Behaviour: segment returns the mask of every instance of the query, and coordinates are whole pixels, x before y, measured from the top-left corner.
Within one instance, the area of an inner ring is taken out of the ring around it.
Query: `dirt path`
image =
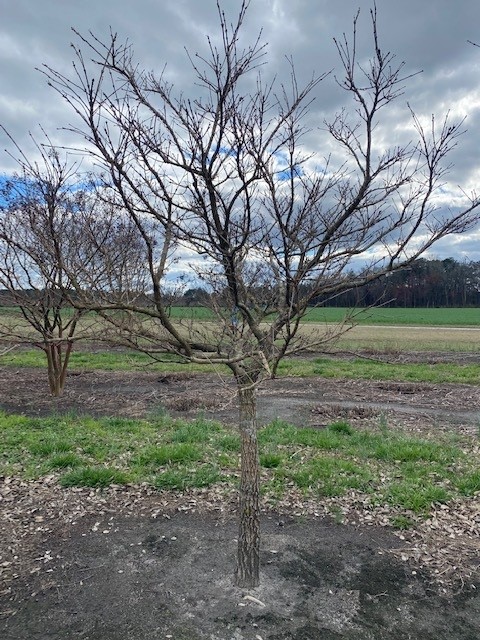
[[[55,399],[49,396],[46,390],[45,371],[38,369],[0,367],[0,407],[8,411],[36,415],[71,411],[96,415],[120,415],[139,417],[166,411],[175,416],[194,417],[200,413],[234,425],[237,419],[235,388],[229,379],[210,374],[161,374],[146,372],[114,372],[96,371],[70,372],[63,397]],[[397,423],[400,419],[411,425],[441,426],[454,424],[472,429],[479,425],[480,413],[480,390],[474,385],[426,384],[399,382],[380,382],[361,380],[332,380],[317,378],[278,378],[264,383],[259,392],[258,414],[260,425],[278,418],[302,426],[320,427],[337,418],[360,419],[383,418]]]
[[[0,636],[3,640],[158,640],[171,637],[176,640],[341,640],[476,640],[480,635],[480,585],[441,596],[427,573],[391,554],[391,550],[408,545],[382,527],[339,525],[324,517],[312,518],[265,513],[262,520],[262,568],[261,586],[250,591],[237,589],[232,584],[236,529],[229,505],[206,501],[198,495],[172,505],[161,495],[121,493],[108,496],[82,490],[67,496],[52,488],[51,503],[64,506],[49,520],[50,509],[39,504],[35,516],[46,515],[42,532],[30,539],[30,547],[17,567],[16,577],[0,594],[1,611]],[[47,495],[45,487],[36,494]]]

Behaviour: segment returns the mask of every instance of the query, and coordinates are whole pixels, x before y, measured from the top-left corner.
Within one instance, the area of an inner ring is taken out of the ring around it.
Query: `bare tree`
[[[9,179],[1,188],[0,227],[0,300],[4,309],[0,324],[0,337],[11,342],[32,345],[41,349],[46,354],[49,387],[52,395],[61,396],[65,384],[68,366],[74,342],[82,339],[105,338],[105,327],[99,328],[98,319],[72,304],[72,294],[87,287],[91,290],[112,290],[132,293],[133,274],[139,273],[131,268],[143,247],[135,239],[139,232],[129,219],[122,219],[121,213],[112,210],[97,198],[92,186],[79,176],[77,163],[61,157],[46,136],[44,145],[34,142],[39,160],[31,162],[5,131],[16,151],[20,172]],[[77,265],[81,265],[81,279],[76,273]]]
[[[36,163],[30,162],[17,146],[20,173],[14,176],[3,185],[0,227],[0,286],[3,290],[1,302],[12,310],[12,316],[3,314],[0,330],[3,337],[21,344],[32,344],[43,350],[46,355],[50,393],[59,397],[64,387],[69,359],[80,317],[83,312],[68,306],[64,288],[69,286],[68,278],[57,259],[58,255],[63,254],[65,244],[70,242],[70,220],[73,204],[70,189],[70,183],[77,168],[75,164],[70,166],[51,147],[46,149],[36,142],[36,148],[40,160]]]
[[[240,411],[241,471],[239,498],[239,536],[235,583],[247,588],[259,584],[259,472],[256,413],[256,388],[261,381],[274,375],[282,358],[330,341],[342,328],[313,336],[302,331],[300,322],[312,300],[321,295],[333,295],[405,266],[445,235],[467,229],[477,218],[478,198],[466,198],[464,209],[451,212],[439,207],[434,197],[446,173],[445,159],[456,143],[462,127],[445,119],[439,128],[433,119],[428,132],[412,113],[419,141],[382,150],[375,138],[380,114],[400,97],[408,77],[390,54],[381,50],[373,11],[373,56],[367,66],[357,64],[355,30],[352,38],[336,42],[345,77],[337,81],[354,100],[355,112],[342,111],[326,128],[336,146],[337,167],[332,157],[318,159],[305,148],[306,118],[320,77],[299,88],[292,66],[290,86],[267,85],[262,77],[265,49],[259,40],[244,48],[241,42],[241,29],[249,3],[243,2],[236,22],[231,27],[217,2],[220,23],[218,47],[209,40],[209,55],[189,57],[198,94],[194,99],[176,91],[163,75],[141,70],[129,45],[120,43],[115,34],[106,42],[79,34],[72,77],[45,66],[47,79],[72,108],[81,123],[70,128],[86,142],[85,151],[105,174],[104,187],[129,215],[144,239],[153,305],[121,300],[107,292],[84,291],[78,307],[99,311],[120,329],[118,310],[128,317],[126,328],[132,342],[153,352],[164,350],[176,353],[186,361],[228,365],[236,380]],[[176,322],[169,313],[171,283],[175,278],[174,256],[191,255],[195,283],[206,288],[217,321],[206,326]],[[355,275],[349,268],[353,259],[376,247],[382,248],[382,256]],[[158,228],[154,235],[146,228],[153,219]]]

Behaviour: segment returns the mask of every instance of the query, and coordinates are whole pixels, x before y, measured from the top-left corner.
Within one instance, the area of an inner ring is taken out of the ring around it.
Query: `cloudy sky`
[[[206,36],[218,34],[218,21],[215,0],[8,0],[0,0],[0,122],[25,150],[29,149],[28,132],[38,133],[40,123],[57,143],[63,139],[62,127],[72,122],[72,115],[59,96],[48,87],[44,77],[35,69],[44,63],[67,74],[71,68],[73,27],[84,33],[91,31],[101,39],[107,39],[110,29],[132,42],[137,59],[144,68],[161,70],[166,63],[168,72],[179,88],[192,89],[192,76],[184,47],[193,52],[205,52]],[[380,41],[383,47],[396,54],[398,61],[405,61],[408,72],[423,71],[407,83],[405,93],[387,118],[387,125],[408,129],[406,102],[419,114],[428,118],[433,112],[439,118],[449,110],[456,119],[465,117],[466,132],[451,159],[455,163],[450,175],[450,190],[460,184],[468,190],[480,187],[480,50],[467,41],[480,42],[480,3],[476,0],[377,0]],[[360,7],[359,47],[361,57],[367,56],[371,42],[369,23],[370,2],[363,0],[252,0],[243,33],[245,42],[251,42],[262,28],[264,41],[268,43],[268,64],[263,72],[281,78],[289,71],[284,56],[292,56],[300,81],[333,69],[332,74],[317,87],[312,115],[320,124],[342,106],[346,98],[334,83],[334,73],[341,70],[333,39],[351,31],[353,17]],[[480,260],[480,235],[479,231],[446,240],[432,250],[430,256]],[[9,174],[14,164],[3,151],[9,140],[0,132],[0,173]],[[241,0],[220,0],[228,17],[235,18]]]

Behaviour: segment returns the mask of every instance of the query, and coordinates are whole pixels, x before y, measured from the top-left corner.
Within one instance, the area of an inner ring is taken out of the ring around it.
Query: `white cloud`
[[[72,120],[72,113],[34,68],[46,63],[64,71],[70,68],[72,25],[84,34],[91,30],[101,38],[108,38],[109,28],[131,41],[140,64],[160,71],[166,62],[168,76],[182,89],[192,93],[195,89],[184,46],[192,52],[207,53],[206,35],[216,39],[218,21],[214,0],[138,0],[134,3],[123,0],[84,0],[80,2],[49,0],[0,0],[0,64],[1,74],[0,121],[23,147],[29,148],[28,131],[36,131],[41,122],[56,141],[64,140],[61,128]],[[395,134],[399,139],[409,131],[407,101],[420,113],[427,117],[434,112],[440,116],[450,109],[455,118],[467,117],[468,133],[461,139],[452,159],[455,164],[451,174],[452,187],[444,192],[445,204],[456,204],[451,190],[459,183],[470,189],[480,186],[480,88],[480,49],[468,44],[468,40],[479,41],[480,5],[477,0],[463,0],[459,4],[448,0],[383,0],[377,3],[381,46],[397,54],[398,62],[405,60],[407,73],[423,69],[422,74],[406,82],[405,92],[384,122],[384,140],[387,145]],[[253,0],[246,21],[241,43],[251,42],[262,27],[264,40],[269,43],[265,75],[288,81],[289,68],[284,56],[293,56],[300,83],[309,79],[314,71],[319,75],[330,69],[340,74],[340,66],[332,38],[351,33],[352,18],[361,4],[362,10],[359,25],[358,55],[365,57],[371,49],[368,3],[357,0],[344,0],[335,3],[328,0]],[[331,76],[318,86],[309,122],[314,129],[342,105],[345,97]],[[439,246],[441,251],[451,251],[458,255],[479,255],[471,235],[459,241],[445,240]],[[317,163],[328,150],[314,130],[306,144],[318,152]],[[238,0],[222,0],[228,22],[235,19],[239,6]],[[13,165],[7,155],[0,153],[0,171],[11,171]],[[9,142],[0,136],[0,150]]]

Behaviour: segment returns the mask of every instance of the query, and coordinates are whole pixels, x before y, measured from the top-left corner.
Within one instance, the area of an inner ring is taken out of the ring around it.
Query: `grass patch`
[[[168,444],[161,446],[152,446],[140,453],[138,457],[138,464],[142,466],[149,465],[161,466],[166,464],[190,462],[200,460],[202,455],[200,449],[190,443],[181,443],[177,444]]]
[[[380,460],[386,460],[404,462],[413,462],[420,461],[449,463],[461,454],[457,448],[444,444],[441,445],[431,441],[420,439],[405,437],[392,437],[392,438],[375,443],[372,452],[372,456]]]
[[[204,465],[198,468],[188,469],[169,468],[155,477],[154,484],[158,489],[181,490],[192,488],[198,488],[207,487],[220,481],[222,477],[219,471],[216,467],[209,465]]]
[[[160,489],[181,491],[193,487],[206,487],[238,476],[240,441],[238,434],[219,424],[202,418],[192,421],[175,420],[168,416],[147,420],[93,418],[85,416],[52,416],[47,419],[0,414],[0,475],[20,475],[27,478],[37,478],[53,471],[58,473],[61,486],[107,487],[112,484],[145,482]],[[367,495],[374,504],[390,505],[395,515],[411,518],[413,514],[427,514],[434,504],[447,501],[452,497],[473,496],[480,490],[480,472],[475,468],[473,450],[477,443],[476,435],[471,438],[472,453],[468,451],[469,444],[465,439],[460,443],[440,434],[433,440],[408,436],[389,428],[356,429],[347,421],[336,422],[321,430],[298,428],[278,419],[259,431],[260,461],[262,468],[262,493],[275,502],[293,486],[310,496],[340,496],[353,489]]]
[[[314,492],[324,496],[334,496],[343,495],[347,489],[359,489],[366,488],[373,476],[366,467],[358,465],[350,460],[346,460],[338,457],[322,455],[306,462],[299,471],[294,471],[290,476],[294,483],[300,488],[313,490]]]
[[[191,422],[176,423],[170,439],[174,442],[189,443],[205,443],[212,439],[212,437],[218,434],[220,430],[220,426],[213,421],[209,421],[201,419],[198,419]]]
[[[428,383],[480,384],[480,365],[474,364],[438,363],[434,364],[414,363],[387,363],[359,358],[354,360],[345,360],[330,358],[303,359],[289,358],[280,363],[278,372],[280,376],[313,377],[378,380],[392,380],[409,382]],[[173,373],[185,371],[206,373],[216,370],[208,365],[182,364],[173,360],[160,363],[155,362],[143,354],[132,353],[127,355],[115,352],[109,353],[72,354],[70,370],[89,369],[120,371],[150,370],[162,373]],[[0,364],[7,366],[45,368],[46,363],[43,354],[39,351],[16,351],[2,357]],[[151,415],[161,419],[168,413],[164,407],[160,407]],[[118,419],[112,419],[112,424],[123,421]]]
[[[351,426],[347,421],[338,421],[333,423],[328,427],[331,432],[338,433],[346,435],[351,435],[354,433],[354,429]]]
[[[217,440],[217,445],[222,452],[240,453],[241,448],[241,443],[240,438],[238,434],[230,433],[225,433],[220,436]]]
[[[279,368],[279,374],[283,376],[312,377],[318,376],[333,379],[362,379],[386,381],[390,380],[423,383],[480,384],[480,366],[476,364],[465,365],[451,363],[447,364],[439,363],[435,364],[413,363],[389,363],[359,358],[352,360],[345,360],[334,358],[317,358],[312,360],[291,358],[281,362]]]
[[[462,495],[468,496],[472,496],[480,492],[480,471],[477,470],[470,473],[468,473],[463,477],[456,480],[456,486]]]
[[[185,363],[180,358],[167,354],[163,354],[160,361],[155,360],[143,353],[132,351],[111,350],[96,352],[73,352],[70,357],[69,364],[69,371],[82,370],[131,371],[151,371],[161,373],[176,373],[185,372],[189,373],[204,372],[209,369],[204,365]],[[0,364],[5,366],[46,368],[45,354],[40,349],[23,349],[9,352],[0,358]]]
[[[426,513],[434,504],[447,502],[451,495],[445,487],[437,485],[432,482],[426,482],[422,483],[405,480],[391,483],[387,488],[383,495],[383,499],[388,503],[416,513]]]
[[[282,445],[295,444],[297,436],[299,430],[294,426],[286,422],[277,419],[272,422],[260,430],[258,437],[260,446],[267,445]]]
[[[32,454],[40,456],[49,456],[53,454],[66,453],[71,451],[72,444],[64,440],[61,440],[54,437],[47,437],[47,438],[32,442],[29,449]]]
[[[375,308],[360,308],[352,309],[345,307],[319,307],[310,309],[301,322],[308,323],[338,323],[349,317],[354,313],[356,323],[367,325],[395,325],[418,326],[479,326],[478,309],[474,308],[406,308],[402,307],[394,308],[381,307]],[[208,322],[214,320],[216,316],[209,308],[198,306],[175,306],[170,308],[169,314],[172,319],[202,322]],[[22,319],[19,310],[13,307],[2,307],[0,309],[0,316],[8,318]],[[72,314],[72,309],[65,308],[61,314],[69,318]],[[224,314],[228,317],[230,312],[226,310]]]
[[[104,488],[114,484],[123,485],[129,483],[129,477],[126,473],[114,468],[102,467],[91,467],[87,466],[70,471],[60,477],[60,484],[64,487],[71,487],[76,486],[81,487]]]
[[[260,463],[262,467],[267,468],[277,468],[281,465],[283,461],[283,457],[279,454],[268,452],[260,455]]]
[[[299,445],[306,447],[310,447],[318,449],[329,450],[334,450],[341,449],[345,442],[345,434],[332,431],[328,429],[320,430],[316,430],[306,428],[297,430],[299,431],[294,441]]]
[[[78,467],[82,465],[82,459],[74,453],[60,453],[49,458],[46,463],[47,468],[51,470],[55,470],[69,468],[74,468]]]

